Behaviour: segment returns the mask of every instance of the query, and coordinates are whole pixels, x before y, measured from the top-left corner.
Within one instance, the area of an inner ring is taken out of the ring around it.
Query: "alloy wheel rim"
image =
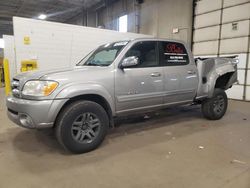
[[[74,140],[80,143],[90,143],[94,141],[98,134],[99,134],[100,130],[101,123],[99,119],[95,114],[88,112],[80,115],[76,118],[72,124],[71,129],[71,133]]]
[[[214,112],[219,115],[220,114],[223,112],[225,106],[225,102],[223,96],[219,95],[215,98],[213,105],[214,105]]]

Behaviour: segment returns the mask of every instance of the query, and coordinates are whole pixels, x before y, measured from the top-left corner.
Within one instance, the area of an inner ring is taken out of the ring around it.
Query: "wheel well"
[[[60,110],[58,114],[57,113],[56,121],[59,115],[65,107],[74,102],[80,100],[86,100],[95,102],[102,106],[107,113],[109,117],[110,125],[111,126],[113,126],[113,120],[112,111],[110,106],[106,100],[106,99],[99,95],[95,94],[85,94],[87,95],[82,95],[70,98],[63,106]]]
[[[217,78],[216,82],[215,87],[216,88],[226,89],[227,84],[233,74],[232,72],[228,73],[227,73],[223,75],[218,78]]]

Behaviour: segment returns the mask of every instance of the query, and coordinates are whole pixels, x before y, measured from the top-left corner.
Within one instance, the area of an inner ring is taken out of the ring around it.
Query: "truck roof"
[[[144,37],[142,38],[136,38],[128,40],[129,41],[165,41],[176,42],[186,44],[184,41],[172,39],[160,38],[150,37],[146,38],[148,37]]]

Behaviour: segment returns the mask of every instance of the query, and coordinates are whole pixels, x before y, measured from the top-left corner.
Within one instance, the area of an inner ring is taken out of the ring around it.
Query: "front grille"
[[[13,96],[18,97],[16,98],[20,98],[20,81],[17,79],[13,79],[11,83],[12,92]]]

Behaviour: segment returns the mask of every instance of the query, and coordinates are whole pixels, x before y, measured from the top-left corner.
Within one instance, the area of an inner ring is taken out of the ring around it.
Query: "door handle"
[[[193,70],[188,70],[187,73],[190,74],[194,74],[197,73]]]
[[[154,72],[153,74],[152,72],[150,76],[153,77],[160,77],[161,75],[162,74],[158,72]]]

